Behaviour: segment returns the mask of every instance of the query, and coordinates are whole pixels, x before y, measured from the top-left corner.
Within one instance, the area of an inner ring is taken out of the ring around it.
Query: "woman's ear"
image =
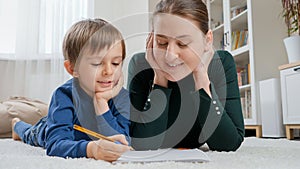
[[[205,36],[205,40],[206,44],[205,47],[205,51],[209,51],[212,47],[213,41],[213,34],[211,30],[208,30],[208,31]]]
[[[78,76],[78,74],[75,70],[74,72],[74,68],[73,64],[70,64],[72,63],[68,60],[65,60],[64,62],[64,66],[66,70],[71,76],[76,77]]]

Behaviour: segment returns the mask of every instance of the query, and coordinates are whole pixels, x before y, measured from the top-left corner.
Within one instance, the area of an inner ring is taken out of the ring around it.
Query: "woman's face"
[[[153,49],[153,53],[157,63],[164,73],[165,77],[170,81],[177,81],[182,79],[191,73],[198,65],[200,61],[206,47],[205,36],[201,30],[196,26],[197,22],[187,18],[180,17],[176,15],[164,14],[158,14],[154,16],[153,25],[154,36]]]

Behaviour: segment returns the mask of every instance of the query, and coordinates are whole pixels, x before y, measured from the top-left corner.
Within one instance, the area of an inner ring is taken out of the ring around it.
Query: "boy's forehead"
[[[93,59],[102,58],[107,54],[109,50],[106,48],[102,49],[87,49],[82,53],[82,57],[86,59]]]
[[[108,52],[101,51],[97,51],[97,52],[85,54],[87,55],[83,56],[87,59],[92,59],[103,58],[106,54]]]
[[[112,55],[117,56],[122,56],[123,54],[123,48],[121,43],[119,42],[117,43],[116,43],[111,46],[100,47],[92,46],[86,46],[82,51],[80,55],[81,58],[86,59],[94,59],[105,58],[103,57]]]
[[[121,57],[122,59],[122,47],[117,45],[117,46],[112,47],[99,50],[92,52],[87,52],[83,57],[87,59],[102,59],[106,57],[112,58]]]

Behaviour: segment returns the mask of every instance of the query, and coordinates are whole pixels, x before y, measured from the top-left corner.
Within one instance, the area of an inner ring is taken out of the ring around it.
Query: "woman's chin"
[[[178,74],[175,76],[171,76],[171,75],[166,73],[165,76],[168,81],[175,82],[179,81],[185,78],[185,76],[186,78],[188,74],[182,74],[178,75]]]

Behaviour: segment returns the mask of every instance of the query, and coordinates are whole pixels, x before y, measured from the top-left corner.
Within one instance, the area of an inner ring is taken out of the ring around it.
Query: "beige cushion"
[[[41,101],[28,98],[24,97],[10,97],[8,100],[0,102],[0,138],[12,137],[11,136],[11,131],[12,129],[11,124],[11,120],[15,117],[17,117],[26,122],[31,124],[35,124],[38,120],[47,115],[48,111],[48,105],[45,103]]]

